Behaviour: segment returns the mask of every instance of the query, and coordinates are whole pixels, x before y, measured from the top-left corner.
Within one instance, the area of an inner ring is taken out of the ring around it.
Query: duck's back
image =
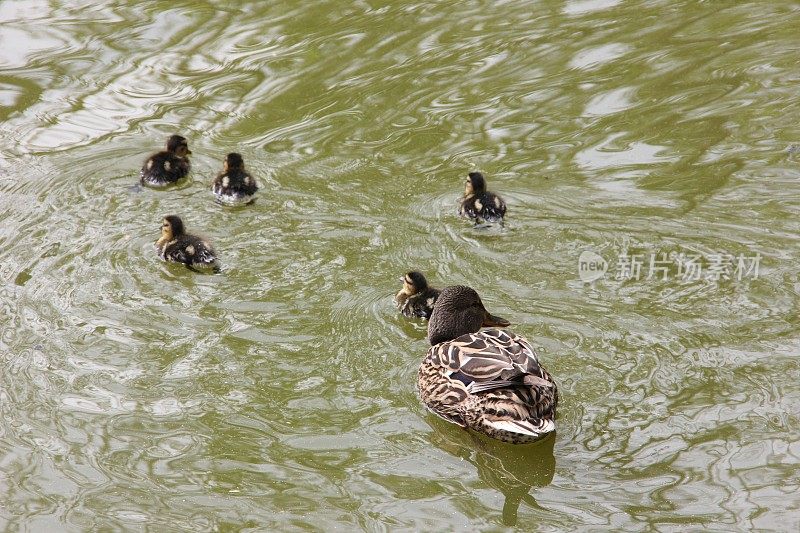
[[[248,173],[240,170],[229,170],[229,171],[221,173],[215,178],[212,188],[212,190],[219,200],[225,203],[238,203],[251,201],[258,189],[257,183],[254,177]]]
[[[210,243],[199,237],[192,235],[183,235],[178,238],[164,245],[161,251],[162,258],[168,261],[182,263],[194,267],[212,267],[216,265],[217,259],[215,251]]]
[[[490,222],[497,222],[502,221],[506,212],[506,205],[502,198],[495,194],[489,191],[468,196],[462,199],[460,207],[460,214],[469,218],[480,219]]]
[[[162,186],[174,183],[186,176],[190,169],[190,163],[188,159],[179,157],[171,152],[165,151],[161,151],[149,157],[145,162],[141,171],[141,183],[153,186]]]
[[[532,442],[555,430],[554,420],[557,401],[557,386],[548,372],[541,366],[533,349],[524,338],[507,331],[489,329],[456,338],[431,347],[419,369],[419,382],[420,396],[432,412],[463,427],[468,427],[498,439],[515,443]]]

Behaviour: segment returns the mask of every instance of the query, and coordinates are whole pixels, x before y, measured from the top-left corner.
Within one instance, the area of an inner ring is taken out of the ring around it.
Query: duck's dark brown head
[[[168,215],[163,218],[161,227],[162,237],[165,241],[169,241],[182,235],[185,234],[184,225],[180,217],[173,215]]]
[[[481,327],[505,327],[510,324],[507,320],[490,314],[485,308],[477,292],[468,286],[452,286],[443,289],[436,302],[428,326],[428,337],[430,344],[434,345],[454,339],[462,335],[479,331]]]
[[[410,271],[401,278],[403,285],[403,292],[410,296],[423,291],[429,286],[424,275],[418,271]]]
[[[486,182],[484,176],[479,172],[472,172],[468,174],[468,177],[465,183],[465,196],[482,193],[486,191]]]
[[[227,172],[231,170],[244,170],[244,166],[243,157],[238,153],[230,153],[226,155],[223,165],[223,171]]]
[[[178,135],[171,135],[168,140],[166,148],[168,152],[174,153],[176,155],[180,157],[186,157],[192,153],[188,147],[188,142],[186,138],[182,136]]]

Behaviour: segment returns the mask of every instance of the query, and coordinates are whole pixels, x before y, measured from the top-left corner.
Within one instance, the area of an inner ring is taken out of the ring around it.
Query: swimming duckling
[[[216,196],[218,201],[227,205],[245,205],[253,201],[253,197],[258,189],[258,186],[254,177],[245,171],[242,155],[236,153],[230,153],[226,155],[223,164],[223,171],[217,175],[212,186],[212,190]]]
[[[417,271],[411,271],[399,280],[403,283],[403,288],[395,295],[395,305],[402,314],[410,318],[419,317],[428,319],[431,315],[436,301],[441,291],[429,286],[426,279],[423,274]]]
[[[503,441],[517,444],[535,441],[556,430],[554,421],[558,397],[556,385],[549,373],[541,366],[533,349],[526,339],[513,333],[496,329],[479,330],[483,327],[504,327],[509,325],[508,320],[489,314],[475,290],[465,286],[452,286],[442,290],[428,324],[428,337],[431,345],[419,369],[418,386],[421,399],[433,413],[448,421]]]
[[[460,200],[460,207],[459,211],[460,215],[473,219],[478,223],[487,222],[502,222],[506,211],[506,205],[502,198],[493,193],[486,190],[486,182],[484,176],[479,172],[470,172],[466,181],[464,197]]]
[[[155,153],[146,160],[142,168],[140,180],[142,184],[157,187],[162,187],[176,182],[187,175],[191,166],[188,156],[192,153],[189,149],[187,139],[179,135],[173,135],[167,140],[166,150]]]
[[[161,237],[156,243],[157,252],[163,260],[185,264],[189,269],[194,271],[198,268],[212,268],[215,272],[219,272],[219,266],[215,251],[208,241],[197,236],[186,233],[181,218],[175,215],[171,215],[163,217],[161,229]]]

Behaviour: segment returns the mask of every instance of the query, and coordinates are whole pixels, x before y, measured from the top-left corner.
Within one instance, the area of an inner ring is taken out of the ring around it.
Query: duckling
[[[484,176],[479,172],[470,172],[466,181],[464,197],[460,201],[460,207],[459,211],[460,215],[468,218],[475,219],[476,223],[488,222],[492,223],[497,222],[503,222],[504,217],[506,210],[506,204],[500,196],[486,190],[486,182]]]
[[[191,155],[186,138],[179,135],[171,135],[167,141],[166,150],[155,153],[146,160],[142,168],[140,180],[142,184],[157,187],[162,187],[178,181],[187,175],[191,167],[188,155]]]
[[[255,178],[245,171],[242,155],[235,153],[228,153],[224,159],[222,172],[218,174],[213,183],[212,190],[220,203],[233,206],[238,205],[245,205],[251,203],[258,188]]]
[[[429,286],[424,275],[417,271],[410,271],[405,276],[400,278],[403,288],[395,295],[395,305],[402,314],[410,318],[419,317],[429,319],[433,310],[436,301],[441,291]]]
[[[499,440],[516,444],[533,442],[556,430],[554,421],[558,397],[556,384],[541,364],[529,342],[519,335],[497,329],[480,330],[481,327],[506,327],[510,322],[488,313],[475,289],[464,286],[453,286],[443,289],[437,301],[428,325],[428,338],[431,345],[419,369],[418,386],[421,399],[433,413],[448,421]]]
[[[181,218],[175,215],[168,215],[163,218],[161,229],[161,238],[155,243],[157,251],[162,259],[166,261],[181,263],[194,272],[198,268],[212,268],[215,272],[219,272],[218,260],[214,249],[208,241],[197,236],[186,233]]]

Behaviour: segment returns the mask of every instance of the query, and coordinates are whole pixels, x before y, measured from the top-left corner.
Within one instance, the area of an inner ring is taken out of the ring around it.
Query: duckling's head
[[[223,172],[227,172],[231,170],[244,170],[244,163],[241,154],[237,153],[230,153],[226,155],[223,164]]]
[[[486,184],[484,176],[479,172],[472,172],[468,174],[468,177],[465,183],[465,196],[482,193],[486,191]]]
[[[507,320],[490,314],[485,308],[477,292],[468,286],[452,286],[443,289],[436,302],[428,326],[428,338],[431,345],[435,345],[446,341],[452,340],[462,335],[479,331],[481,327],[505,327],[510,324]]]
[[[403,288],[402,292],[410,296],[416,294],[425,290],[428,286],[427,280],[421,272],[415,271],[410,271],[401,278],[403,284]]]
[[[168,152],[174,153],[176,155],[180,157],[186,157],[192,153],[189,149],[187,140],[183,136],[177,135],[171,135],[168,140],[166,148]]]
[[[168,242],[184,234],[185,232],[184,226],[181,218],[175,215],[168,215],[163,218],[161,229],[162,237],[161,241]]]

